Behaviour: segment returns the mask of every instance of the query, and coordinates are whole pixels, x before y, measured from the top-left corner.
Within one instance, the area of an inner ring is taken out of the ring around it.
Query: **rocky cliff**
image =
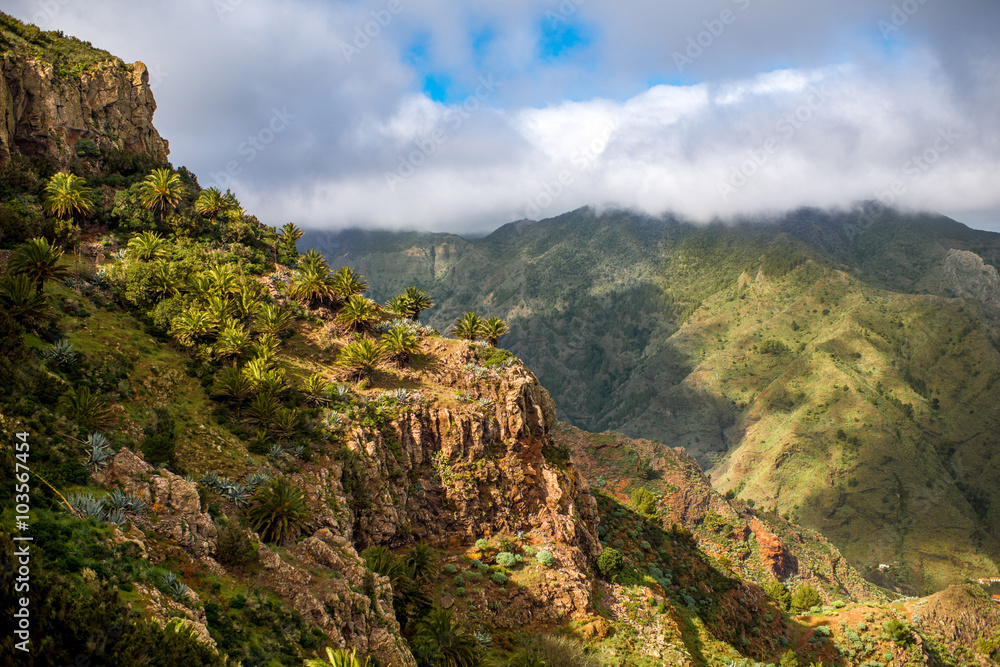
[[[63,168],[76,156],[79,141],[86,138],[102,148],[118,148],[144,153],[164,162],[168,154],[168,144],[151,124],[156,105],[150,88],[147,68],[140,62],[129,65],[117,59],[102,62],[77,75],[58,72],[53,64],[23,54],[7,52],[0,63],[0,163],[17,155],[50,157]]]

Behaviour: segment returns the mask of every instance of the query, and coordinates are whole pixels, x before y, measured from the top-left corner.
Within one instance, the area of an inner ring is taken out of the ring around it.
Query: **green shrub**
[[[507,569],[512,568],[517,565],[517,560],[513,553],[504,551],[497,554],[495,559],[497,564]]]
[[[892,619],[883,623],[883,631],[886,638],[900,645],[906,644],[911,638],[911,632],[909,628],[898,619]]]
[[[507,584],[508,578],[504,573],[500,572],[494,572],[490,575],[490,579],[494,582],[501,585]]]
[[[521,550],[524,556],[529,557],[534,557],[537,551],[530,545],[524,545]]]
[[[455,574],[457,571],[457,567],[453,564],[450,563],[443,566],[443,571],[448,574]]]
[[[218,529],[216,558],[219,562],[228,567],[241,567],[249,565],[258,561],[259,557],[245,530],[236,524],[232,523],[227,523]]]
[[[489,543],[486,539],[480,538],[475,543],[475,548],[480,551],[488,551],[490,547]]]
[[[555,560],[553,555],[549,552],[545,550],[541,550],[536,553],[535,558],[537,562],[546,567],[550,567],[554,564]]]
[[[458,575],[454,577],[453,581],[455,585],[460,587],[464,585],[466,583],[466,579],[461,575]]]
[[[463,587],[459,587],[455,589],[455,595],[460,597],[465,595],[467,590]]]
[[[621,551],[611,548],[603,550],[597,560],[597,567],[603,577],[609,580],[613,578],[623,568],[623,557]]]
[[[813,587],[808,584],[804,584],[795,589],[791,597],[791,608],[800,613],[820,604],[821,600],[819,593]]]

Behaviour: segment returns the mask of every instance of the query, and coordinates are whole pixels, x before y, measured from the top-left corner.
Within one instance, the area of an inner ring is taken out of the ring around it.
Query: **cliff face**
[[[165,162],[169,151],[167,141],[162,139],[151,123],[156,106],[149,84],[148,70],[141,62],[128,65],[119,60],[110,60],[76,77],[56,74],[52,64],[23,55],[7,53],[0,64],[0,163],[18,155],[48,155],[64,168],[76,154],[78,141],[85,138],[104,148],[120,148],[148,154]]]

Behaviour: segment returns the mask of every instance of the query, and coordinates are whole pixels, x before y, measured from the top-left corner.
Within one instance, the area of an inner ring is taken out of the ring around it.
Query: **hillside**
[[[8,435],[0,446],[6,504],[0,512],[0,610],[15,626],[0,642],[5,661],[23,665],[105,664],[126,667],[319,665],[421,667],[666,665],[873,664],[985,665],[1000,655],[996,619],[982,612],[989,600],[980,589],[954,589],[925,600],[903,600],[866,582],[826,539],[752,503],[718,495],[693,458],[676,449],[611,433],[589,434],[558,422],[555,403],[529,367],[508,351],[485,342],[446,337],[420,321],[428,295],[403,292],[377,302],[364,296],[377,276],[330,265],[316,252],[300,253],[301,231],[293,224],[271,229],[243,210],[234,195],[200,187],[194,174],[163,162],[158,146],[95,144],[67,163],[44,154],[0,156],[4,189],[0,198],[0,424]],[[40,40],[31,29],[8,18],[6,27]],[[39,141],[61,129],[56,123],[40,130]],[[926,605],[926,622],[909,604]],[[968,632],[969,613],[983,617]]]
[[[587,208],[545,221],[509,223],[486,238],[467,242],[454,236],[353,232],[304,238],[331,258],[383,277],[372,280],[373,294],[386,294],[412,282],[436,294],[438,305],[428,313],[431,325],[446,331],[459,313],[472,309],[509,320],[511,332],[502,342],[535,369],[567,422],[588,430],[614,430],[683,447],[711,472],[717,486],[824,533],[858,566],[868,570],[890,563],[900,590],[927,590],[998,568],[998,506],[994,452],[1000,427],[1000,349],[997,262],[1000,235],[972,230],[946,218],[858,208],[851,212],[797,211],[776,219],[700,227],[671,218],[653,219],[613,211],[598,215]],[[943,526],[950,538],[937,539]]]

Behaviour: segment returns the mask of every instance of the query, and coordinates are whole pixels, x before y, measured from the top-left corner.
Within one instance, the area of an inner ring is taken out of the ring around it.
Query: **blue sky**
[[[655,214],[670,211],[698,220],[811,205],[845,207],[875,197],[898,206],[938,210],[975,226],[1000,228],[1000,6],[999,2],[923,0],[678,0],[671,2],[572,0],[465,3],[453,0],[295,1],[280,4],[232,0],[156,2],[8,0],[4,11],[48,29],[60,29],[149,67],[158,109],[154,122],[171,146],[171,161],[196,171],[203,185],[229,186],[263,221],[278,225],[291,221],[307,227],[406,227],[478,233],[522,217],[542,218],[584,205],[629,207]],[[277,117],[283,127],[259,150],[246,150]]]

